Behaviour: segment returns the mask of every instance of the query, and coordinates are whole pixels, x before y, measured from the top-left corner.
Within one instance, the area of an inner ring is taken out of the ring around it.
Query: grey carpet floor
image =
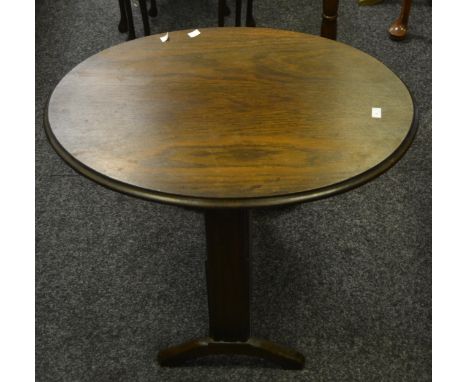
[[[205,297],[203,216],[197,212],[141,200],[107,190],[75,173],[53,151],[46,140],[41,122],[47,97],[59,80],[78,63],[103,49],[126,40],[117,30],[119,15],[117,1],[42,0],[36,6],[36,331],[37,381],[429,381],[431,372],[431,7],[426,0],[415,0],[410,21],[410,37],[402,44],[388,40],[386,28],[399,11],[399,0],[388,0],[375,7],[358,7],[355,1],[341,1],[338,39],[377,57],[402,78],[414,94],[420,117],[418,136],[408,153],[394,168],[371,183],[339,196],[292,207],[253,211],[253,276],[252,334],[295,347],[306,355],[306,368],[301,371],[279,370],[259,360],[211,358],[176,369],[160,368],[153,360],[158,349],[206,334],[208,317]],[[320,0],[255,0],[255,14],[258,25],[318,34],[320,29]],[[159,0],[160,17],[152,21],[152,33],[197,27],[216,26],[216,0]],[[135,16],[138,35],[142,35],[141,19]]]

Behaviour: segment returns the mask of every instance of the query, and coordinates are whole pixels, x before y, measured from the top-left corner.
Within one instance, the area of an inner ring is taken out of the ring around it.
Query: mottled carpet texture
[[[73,171],[52,151],[43,131],[43,109],[50,92],[67,72],[92,54],[126,40],[126,36],[118,32],[119,10],[117,1],[42,0],[36,2],[36,267],[37,381],[405,381],[429,381],[431,373],[431,8],[426,0],[415,0],[410,20],[410,33],[406,42],[392,42],[387,36],[387,28],[399,12],[399,0],[387,0],[373,7],[358,7],[356,1],[341,1],[338,39],[377,57],[405,81],[414,96],[419,112],[419,132],[412,147],[398,164],[376,180],[350,192],[324,200],[291,207],[253,211],[252,296],[252,333],[296,348],[307,357],[304,371],[285,371],[258,359],[215,357],[194,362],[184,368],[161,368],[153,361],[158,349],[206,334],[208,321],[204,267],[205,248],[203,215],[196,211],[140,200],[105,189]],[[320,34],[321,2],[317,0],[255,0],[254,9],[257,25]],[[159,16],[151,21],[152,33],[217,25],[217,2],[213,0],[158,0]],[[133,8],[138,37],[143,35],[139,9]],[[226,25],[234,25],[232,16],[226,19]],[[234,9],[233,0],[227,2]]]

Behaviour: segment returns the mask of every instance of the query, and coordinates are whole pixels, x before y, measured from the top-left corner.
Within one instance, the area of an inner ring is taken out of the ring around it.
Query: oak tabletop
[[[409,91],[399,78],[382,63],[365,53],[342,43],[302,33],[264,28],[208,28],[192,39],[184,31],[170,32],[168,41],[162,42],[159,35],[145,37],[109,48],[85,60],[63,78],[52,93],[45,111],[45,131],[55,150],[77,171],[110,188],[142,198],[188,206],[209,207],[250,207],[275,205],[317,199],[350,189],[370,180],[391,167],[404,153],[413,139],[416,129],[414,105]]]

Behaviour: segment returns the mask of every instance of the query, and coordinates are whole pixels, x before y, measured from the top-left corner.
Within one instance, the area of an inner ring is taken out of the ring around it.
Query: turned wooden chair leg
[[[321,36],[334,40],[336,40],[337,32],[337,26],[338,6],[339,0],[323,0],[322,26],[321,27]]]
[[[242,4],[242,0],[236,0],[236,7],[235,22],[235,26],[237,27],[241,26],[241,18]]]
[[[254,20],[253,13],[253,0],[247,0],[246,20],[246,26],[249,27],[255,27],[256,25],[255,18]]]
[[[144,30],[144,35],[146,36],[150,35],[150,29],[148,13],[146,5],[146,0],[139,0],[139,5],[142,17],[143,24]]]
[[[156,0],[151,0],[150,3],[150,7],[149,12],[148,12],[151,17],[156,17],[158,13],[157,7]]]
[[[127,17],[126,16],[125,5],[124,1],[126,0],[119,0],[120,18],[119,24],[118,25],[118,29],[120,33],[124,33],[128,31]]]
[[[133,15],[131,7],[131,0],[123,0],[124,2],[128,28],[128,40],[132,40],[135,39],[135,30],[133,20]]]
[[[225,15],[226,1],[224,0],[218,0],[218,26],[220,27],[224,27],[224,19]]]
[[[229,7],[226,5],[225,6],[224,11],[224,15],[225,17],[229,16],[231,12]]]
[[[403,0],[403,1],[399,17],[392,23],[389,29],[390,38],[397,40],[402,40],[406,37],[408,26],[408,22],[411,6],[412,0]]]

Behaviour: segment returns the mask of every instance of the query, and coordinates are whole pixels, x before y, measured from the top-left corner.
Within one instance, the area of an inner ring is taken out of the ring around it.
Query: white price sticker
[[[372,107],[372,114],[371,112],[372,118],[376,118],[380,119],[382,116],[382,109],[377,107]]]
[[[169,37],[169,33],[167,32],[166,34],[160,37],[160,39],[163,43],[167,41],[168,41]]]
[[[201,34],[201,32],[197,29],[196,29],[193,31],[188,33],[188,36],[192,38],[193,38]]]

